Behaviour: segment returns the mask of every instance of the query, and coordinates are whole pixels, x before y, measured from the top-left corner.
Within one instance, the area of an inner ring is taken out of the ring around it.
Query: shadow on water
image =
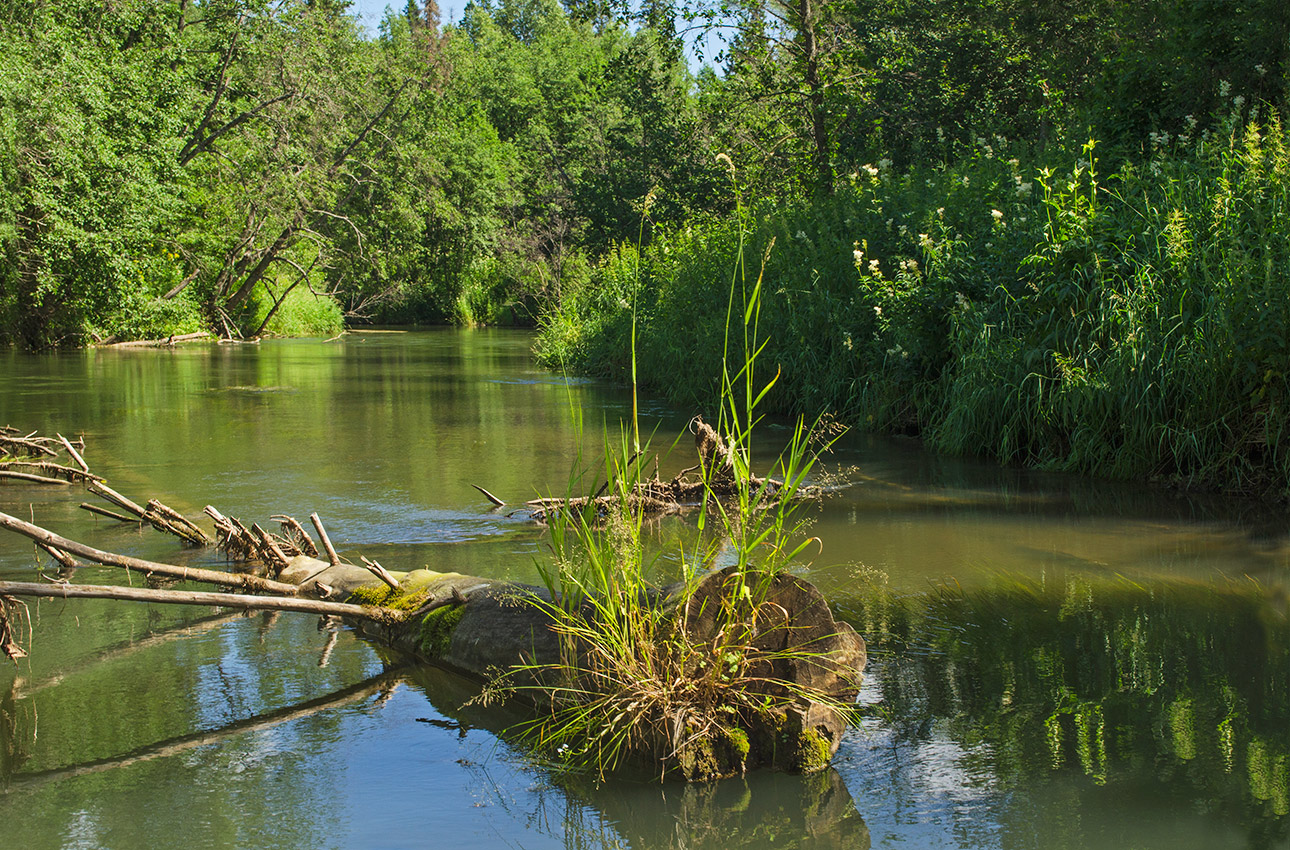
[[[897,742],[924,742],[945,734],[958,746],[988,753],[993,780],[1003,791],[1038,802],[1074,793],[1078,811],[1097,812],[1101,821],[1150,822],[1163,811],[1182,818],[1201,812],[1243,834],[1246,847],[1283,846],[1290,834],[1290,631],[1285,586],[1233,580],[1139,583],[1072,572],[1038,578],[1001,576],[983,587],[940,586],[924,593],[900,594],[874,587],[841,603],[842,613],[869,641],[878,694],[868,709]],[[1080,831],[1066,824],[1049,846],[1079,846]],[[1140,846],[1166,846],[1159,836],[1144,835]]]

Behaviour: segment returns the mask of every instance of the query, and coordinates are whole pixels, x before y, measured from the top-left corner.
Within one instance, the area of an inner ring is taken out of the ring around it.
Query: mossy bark
[[[745,712],[715,734],[696,735],[677,749],[661,739],[652,756],[663,761],[665,772],[693,781],[740,775],[761,765],[799,774],[826,768],[849,721],[837,707],[855,699],[866,658],[864,641],[846,624],[835,621],[818,589],[798,577],[782,574],[769,578],[755,620],[750,666],[744,675],[750,691],[765,698],[765,709]],[[354,622],[362,634],[409,655],[449,667],[484,681],[514,665],[555,665],[561,661],[561,646],[549,612],[550,596],[543,588],[464,575],[423,570],[391,574],[399,584],[392,589],[358,566],[329,564],[301,555],[279,577],[318,592],[322,588],[349,601],[409,612],[399,623]],[[711,574],[687,592],[679,585],[644,602],[667,607],[690,640],[703,642],[729,627],[726,601],[735,590],[736,576],[728,569]]]

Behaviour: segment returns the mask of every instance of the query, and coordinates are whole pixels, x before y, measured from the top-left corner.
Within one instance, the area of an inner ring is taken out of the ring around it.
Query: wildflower
[[[853,252],[854,263],[858,267],[863,264],[864,256],[864,252],[857,247]]]
[[[803,241],[807,240],[807,236],[803,230],[799,230],[796,234],[795,238],[799,240],[799,241]]]
[[[889,158],[884,158],[879,161],[878,166],[879,171],[885,171],[890,169],[893,165],[893,161]]]
[[[1238,95],[1232,99],[1233,105],[1235,109],[1239,110],[1243,108],[1246,99],[1242,95]]]
[[[870,178],[876,178],[879,173],[878,169],[870,164],[865,164],[861,166],[861,170],[865,172]]]
[[[1003,212],[997,209],[991,209],[991,215],[995,222],[1000,222],[1003,220],[1004,216]]]
[[[1019,197],[1027,197],[1031,192],[1034,185],[1030,182],[1022,182],[1017,185],[1016,192]]]
[[[969,310],[971,305],[967,298],[960,292],[955,291],[955,295],[956,307],[960,310],[965,312]]]
[[[936,211],[937,217],[943,217],[945,211],[945,207],[939,207]]]
[[[1188,126],[1189,131],[1194,131],[1198,123],[1197,119],[1192,114],[1184,115],[1184,119]]]
[[[1223,80],[1219,82],[1219,98],[1226,98],[1230,95],[1231,87],[1230,82]]]
[[[852,338],[849,332],[844,334],[843,345],[847,351],[851,351],[853,347],[853,343]]]
[[[945,135],[942,127],[938,126],[936,129],[936,134],[938,143],[944,143],[945,139]]]
[[[989,250],[994,248],[994,243],[992,242],[987,242],[984,247]]]
[[[925,233],[919,233],[918,235],[920,247],[927,250],[930,250],[935,246],[929,235]]]
[[[918,274],[919,268],[917,261],[911,258],[901,262],[901,266],[902,270],[910,274]]]
[[[881,273],[878,259],[871,259],[869,262],[869,272],[878,277]]]
[[[1267,70],[1263,64],[1257,64],[1253,67],[1257,74],[1261,77],[1266,75]]]
[[[906,236],[908,230],[907,226],[903,224],[899,226],[898,231],[899,235],[902,237]]]
[[[1008,164],[1014,169],[1019,168],[1019,160],[1016,158],[1012,158],[1008,160]]]
[[[961,180],[963,187],[969,187],[969,175],[964,175]]]
[[[886,222],[886,228],[889,230],[893,229],[892,228],[894,223],[894,219],[888,219]]]
[[[875,305],[874,304],[873,308],[876,318],[882,318],[882,310],[881,306]]]

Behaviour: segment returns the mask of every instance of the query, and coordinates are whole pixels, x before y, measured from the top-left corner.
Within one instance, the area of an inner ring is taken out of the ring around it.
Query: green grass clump
[[[748,730],[780,723],[789,706],[805,698],[847,710],[839,701],[767,672],[777,660],[810,657],[809,650],[774,651],[760,648],[767,612],[763,608],[775,578],[805,546],[795,514],[797,491],[814,461],[802,423],[772,474],[781,482],[772,497],[770,479],[754,479],[749,466],[757,406],[774,389],[776,378],[763,382],[755,375],[758,356],[766,343],[761,334],[762,274],[752,280],[738,255],[724,273],[728,281],[720,359],[721,410],[717,429],[729,448],[722,461],[702,467],[708,495],[700,515],[700,529],[712,529],[683,552],[683,588],[666,598],[652,585],[642,543],[643,511],[633,495],[650,448],[640,443],[636,422],[624,423],[621,444],[607,447],[604,476],[616,499],[608,514],[559,510],[551,516],[552,564],[539,566],[552,602],[543,604],[563,645],[559,663],[516,667],[495,686],[535,689],[545,709],[521,730],[522,739],[561,769],[603,775],[629,764],[644,764],[694,780],[742,773],[754,756]],[[703,597],[714,609],[695,614],[686,603],[720,555],[725,565],[713,595]],[[627,351],[634,350],[631,328],[639,304],[628,300]],[[812,754],[787,767],[817,767],[818,748],[809,740]],[[718,499],[716,485],[734,478],[735,496]],[[569,496],[582,476],[573,476]]]

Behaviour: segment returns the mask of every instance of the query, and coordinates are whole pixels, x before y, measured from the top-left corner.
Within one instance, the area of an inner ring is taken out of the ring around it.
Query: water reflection
[[[844,614],[870,641],[877,691],[869,693],[874,728],[918,762],[937,766],[934,774],[906,777],[907,784],[930,781],[946,793],[992,796],[1002,789],[1041,805],[1050,794],[1074,795],[1082,812],[1101,805],[1107,822],[1149,809],[1208,814],[1210,818],[1240,826],[1249,847],[1278,846],[1290,833],[1290,634],[1283,589],[1249,582],[1139,582],[1068,572],[1035,578],[1010,576],[981,587],[942,586],[921,594],[898,594],[878,588],[847,601]],[[1050,847],[1079,846],[1084,828],[1045,836]],[[1158,836],[1140,836],[1138,846],[1166,846]]]
[[[831,769],[805,777],[759,771],[742,778],[712,783],[693,783],[611,780],[599,784],[568,777],[555,784],[544,782],[529,791],[537,797],[526,802],[545,831],[561,837],[567,850],[589,850],[593,848],[630,848],[636,850],[735,850],[739,848],[800,848],[804,850],[868,850],[870,834],[839,772]],[[515,707],[479,705],[475,700],[479,684],[436,666],[422,666],[409,671],[408,678],[447,721],[420,718],[464,736],[468,730],[483,728],[500,734],[525,716]],[[480,770],[481,782],[493,786],[493,799],[508,808],[507,792],[484,770]]]

